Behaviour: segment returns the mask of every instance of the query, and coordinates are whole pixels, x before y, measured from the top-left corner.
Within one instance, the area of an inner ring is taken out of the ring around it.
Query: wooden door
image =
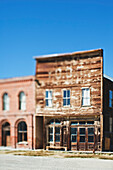
[[[78,150],[87,150],[87,141],[86,132],[86,128],[84,127],[80,127],[79,130],[78,141],[77,139],[78,145]]]
[[[65,147],[67,147],[67,130],[65,125],[62,130],[62,135],[63,133],[62,137],[63,135],[62,139],[64,148]]]

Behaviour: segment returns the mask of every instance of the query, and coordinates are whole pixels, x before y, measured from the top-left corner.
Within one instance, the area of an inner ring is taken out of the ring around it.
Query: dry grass
[[[73,152],[68,152],[58,151],[54,151],[38,150],[34,151],[30,150],[32,151],[14,150],[7,151],[3,150],[5,151],[0,151],[0,154],[10,154],[17,155],[32,156],[44,156],[51,157],[60,158],[58,157],[63,158],[91,158],[106,159],[113,160],[113,154],[109,153],[97,153],[95,154],[91,153]]]

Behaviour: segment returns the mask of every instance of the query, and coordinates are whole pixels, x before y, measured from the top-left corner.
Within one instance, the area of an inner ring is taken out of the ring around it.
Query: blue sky
[[[71,52],[83,50],[87,50],[100,48],[104,49],[104,73],[112,77],[113,77],[113,0],[50,0],[0,0],[0,78],[7,78],[20,76],[35,75],[35,61],[32,56],[47,54]]]

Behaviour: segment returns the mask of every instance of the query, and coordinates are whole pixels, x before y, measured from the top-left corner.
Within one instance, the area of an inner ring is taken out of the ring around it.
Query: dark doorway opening
[[[10,146],[11,145],[10,136],[10,124],[7,122],[5,122],[2,126],[2,146]]]

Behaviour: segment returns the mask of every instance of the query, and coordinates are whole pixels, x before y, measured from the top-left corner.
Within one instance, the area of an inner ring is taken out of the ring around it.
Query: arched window
[[[9,111],[9,97],[7,93],[4,93],[3,98],[3,110]]]
[[[26,96],[24,92],[20,92],[19,97],[19,110],[26,110]]]
[[[25,122],[23,121],[21,121],[18,125],[18,142],[22,142],[27,141],[27,126]]]

